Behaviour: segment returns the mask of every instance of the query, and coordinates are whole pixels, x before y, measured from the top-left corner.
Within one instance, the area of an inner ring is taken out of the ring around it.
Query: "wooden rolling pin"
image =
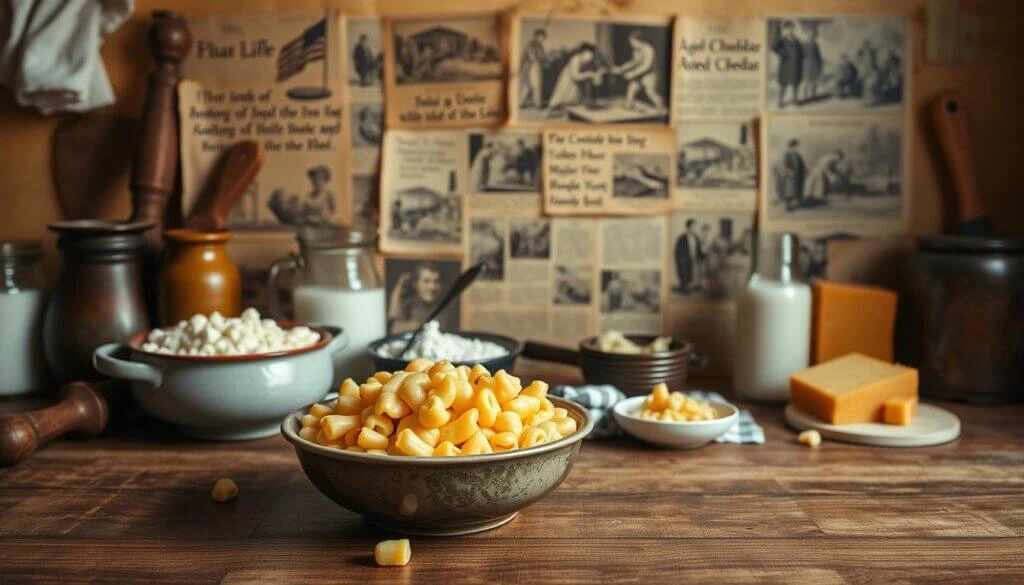
[[[111,379],[96,384],[80,381],[70,382],[60,390],[58,403],[42,409],[8,416],[0,418],[0,465],[8,466],[16,464],[26,459],[40,446],[53,439],[72,432],[85,436],[96,436],[105,429],[110,417],[110,406],[104,394],[110,392],[114,384]]]

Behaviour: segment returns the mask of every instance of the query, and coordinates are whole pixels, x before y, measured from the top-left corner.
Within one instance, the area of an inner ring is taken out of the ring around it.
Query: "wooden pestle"
[[[70,382],[61,389],[58,402],[46,408],[0,418],[0,465],[14,465],[26,459],[40,446],[53,439],[70,432],[76,432],[85,436],[96,436],[104,430],[109,420],[110,408],[103,393],[109,391],[114,383],[111,379],[96,384],[80,381]]]
[[[181,77],[180,64],[191,49],[192,36],[184,16],[168,11],[156,11],[149,35],[150,48],[155,64],[147,79],[146,95],[140,121],[136,155],[131,173],[132,210],[131,221],[153,221],[155,227],[147,233],[147,255],[156,259],[161,248],[165,209],[168,198],[175,187],[178,172],[179,136],[177,105],[177,85]]]

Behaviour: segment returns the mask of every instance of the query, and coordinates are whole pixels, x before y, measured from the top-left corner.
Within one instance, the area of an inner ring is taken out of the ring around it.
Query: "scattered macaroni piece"
[[[212,499],[217,502],[224,503],[231,501],[237,498],[239,490],[235,482],[228,478],[219,478],[216,482],[212,489]]]
[[[379,566],[403,566],[408,564],[411,558],[411,545],[408,539],[380,541],[375,547],[374,554],[375,560]]]
[[[822,441],[819,431],[815,430],[805,430],[798,435],[798,442],[805,445],[813,449],[819,447]]]
[[[520,379],[502,370],[492,375],[484,366],[456,367],[446,360],[435,362],[418,358],[410,362],[404,371],[375,373],[361,385],[350,379],[345,380],[333,405],[314,404],[301,419],[300,438],[336,449],[380,455],[434,457],[484,454],[525,448],[555,441],[577,432],[577,423],[565,409],[555,407],[547,397],[548,384],[536,380],[524,389]]]
[[[639,418],[672,422],[688,422],[714,420],[719,417],[713,406],[708,402],[695,399],[676,391],[670,392],[665,384],[661,383],[654,387],[651,394],[644,401],[643,406],[638,413]],[[553,419],[555,426],[559,424],[559,419]]]

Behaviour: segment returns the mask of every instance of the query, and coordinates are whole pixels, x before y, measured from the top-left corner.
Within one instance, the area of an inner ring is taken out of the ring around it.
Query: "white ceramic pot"
[[[320,400],[332,390],[334,370],[333,359],[348,344],[348,336],[338,327],[313,327],[322,336],[319,342],[308,348],[250,356],[185,356],[157,354],[140,350],[146,332],[135,335],[127,344],[107,344],[96,348],[93,358],[94,365],[99,372],[115,378],[130,380],[133,393],[144,410],[152,416],[177,425],[184,434],[200,438],[220,440],[243,440],[270,436],[278,433],[281,419],[293,410]]]

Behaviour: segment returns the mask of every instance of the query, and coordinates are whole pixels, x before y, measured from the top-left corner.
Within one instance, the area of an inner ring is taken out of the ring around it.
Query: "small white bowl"
[[[652,420],[642,418],[638,415],[646,396],[636,396],[618,402],[613,408],[615,418],[620,427],[626,432],[637,439],[665,447],[677,449],[693,449],[704,445],[720,436],[734,426],[738,420],[738,408],[731,404],[711,401],[711,405],[720,417],[713,420],[688,422]]]

